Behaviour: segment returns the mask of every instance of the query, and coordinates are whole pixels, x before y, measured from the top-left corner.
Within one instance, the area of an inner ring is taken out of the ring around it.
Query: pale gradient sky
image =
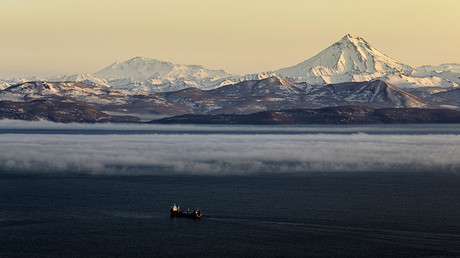
[[[117,61],[123,61],[138,55],[184,64],[200,64],[211,69],[224,69],[230,73],[243,74],[272,70],[296,64],[311,57],[349,33],[363,37],[378,49],[399,61],[414,66],[452,62],[460,63],[460,20],[458,14],[460,10],[460,0],[313,0],[168,0],[0,0],[0,78],[32,75],[45,76],[61,74],[93,73]]]

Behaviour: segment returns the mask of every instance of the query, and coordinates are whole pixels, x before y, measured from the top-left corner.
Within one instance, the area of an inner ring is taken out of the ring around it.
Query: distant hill
[[[150,123],[169,124],[232,124],[277,125],[308,124],[385,124],[428,123],[460,123],[460,111],[444,109],[393,108],[374,109],[369,107],[359,106],[346,106],[344,107],[332,107],[317,109],[295,109],[276,111],[267,111],[244,115],[227,114],[213,115],[184,115],[151,121]]]
[[[277,77],[272,77],[267,79],[250,81],[246,81],[233,85],[224,86],[213,90],[204,91],[197,89],[188,89],[180,91],[167,93],[157,93],[163,98],[169,101],[182,104],[189,107],[192,113],[201,114],[249,114],[257,111],[276,110],[296,108],[315,108],[332,106],[363,105],[372,107],[423,108],[439,108],[438,104],[416,96],[383,81],[378,80],[367,82],[356,82],[318,86],[313,86],[302,83],[293,83]]]
[[[40,120],[45,120],[64,123],[84,123],[107,122],[122,122],[126,123],[131,122],[137,122],[140,120],[136,117],[124,116],[112,116],[102,112],[91,106],[81,103],[77,103],[46,100],[36,100],[28,102],[22,102],[0,101],[0,119]]]

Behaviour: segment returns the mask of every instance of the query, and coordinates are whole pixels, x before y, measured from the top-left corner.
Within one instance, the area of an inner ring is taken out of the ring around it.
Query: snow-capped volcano
[[[141,57],[136,57],[120,63],[117,62],[93,74],[94,77],[105,79],[109,85],[119,89],[146,91],[166,91],[177,90],[190,87],[209,88],[219,85],[227,79],[234,76],[222,70],[215,70],[207,69],[200,65],[190,65],[176,64],[169,62],[156,59]]]
[[[170,62],[154,59],[142,57],[135,57],[121,63],[117,62],[93,74],[95,76],[99,78],[110,79],[116,79],[129,78],[135,80],[145,80],[161,78],[191,78],[195,79],[216,78],[229,77],[233,75],[227,73],[223,70],[213,70],[207,69],[200,65],[190,65],[174,64]]]
[[[397,61],[389,57],[373,47],[366,41],[362,38],[348,34],[339,41],[330,46],[315,56],[294,66],[280,69],[273,72],[279,75],[294,78],[299,81],[305,81],[312,84],[324,84],[357,81],[366,81],[384,76],[390,74],[397,74],[408,75],[413,71],[412,67]]]
[[[191,65],[175,64],[166,61],[138,56],[130,59],[121,63],[117,62],[93,74],[95,76],[99,78],[110,79],[119,79],[128,78],[141,81],[145,80],[163,78],[184,78],[197,79],[230,77],[232,75],[222,70],[213,70],[207,69],[200,65]]]

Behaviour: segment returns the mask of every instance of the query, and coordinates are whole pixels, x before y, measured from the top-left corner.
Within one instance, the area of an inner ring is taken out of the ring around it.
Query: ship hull
[[[181,217],[194,218],[198,219],[202,217],[202,215],[201,214],[197,214],[194,212],[190,212],[174,211],[169,211],[171,212],[170,216],[173,217]]]

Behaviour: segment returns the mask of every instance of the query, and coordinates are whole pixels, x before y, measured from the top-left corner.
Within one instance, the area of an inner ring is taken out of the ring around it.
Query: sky
[[[27,76],[48,76],[66,74],[94,73],[117,61],[123,61],[139,55],[180,64],[199,64],[211,69],[222,69],[235,74],[257,73],[292,66],[313,56],[349,33],[363,38],[375,47],[392,58],[415,67],[428,64],[437,65],[444,63],[460,63],[460,20],[458,16],[460,0],[324,0],[235,0],[229,1],[209,0],[53,0],[0,0],[0,78],[7,78]]]

